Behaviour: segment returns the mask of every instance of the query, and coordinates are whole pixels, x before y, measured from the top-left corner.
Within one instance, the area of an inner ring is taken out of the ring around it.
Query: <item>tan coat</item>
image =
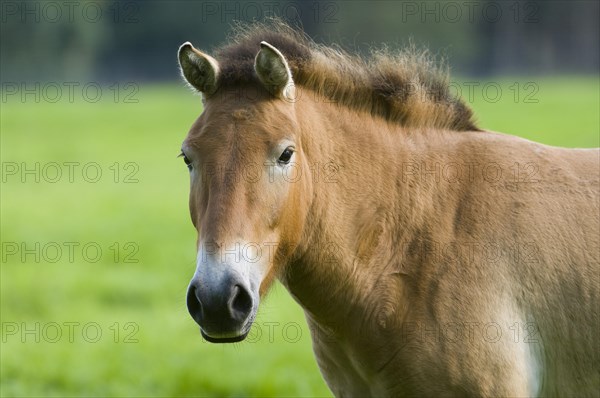
[[[428,74],[424,60],[384,56],[372,64],[315,45],[284,28],[265,30],[261,26],[243,32],[213,58],[185,43],[179,54],[183,75],[192,87],[204,94],[205,108],[181,147],[191,170],[190,211],[198,232],[198,263],[187,300],[190,311],[211,342],[243,340],[254,318],[259,301],[277,276],[306,312],[318,365],[335,396],[595,396],[600,390],[599,316],[600,212],[600,151],[554,148],[507,135],[477,129],[465,104],[449,97],[435,71]],[[218,255],[242,242],[253,242],[272,251],[257,261],[233,260]],[[209,289],[211,303],[222,299],[225,316],[221,322],[206,320],[207,299],[203,289]],[[214,165],[226,166],[227,173],[205,172]],[[205,243],[213,243],[215,252],[206,255]],[[225,282],[237,277],[234,290]],[[295,166],[294,178],[285,175]],[[253,164],[252,179],[246,173]]]

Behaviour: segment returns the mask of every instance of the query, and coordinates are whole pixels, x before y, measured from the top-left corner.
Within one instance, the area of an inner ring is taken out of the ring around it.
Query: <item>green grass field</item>
[[[0,117],[2,174],[1,199],[1,308],[2,338],[0,358],[1,396],[117,396],[121,397],[196,396],[331,396],[316,366],[302,312],[282,287],[277,285],[261,306],[256,326],[248,341],[231,345],[213,345],[203,341],[185,306],[185,291],[194,269],[195,231],[189,220],[187,205],[188,175],[182,160],[176,158],[187,130],[200,111],[200,100],[180,85],[143,85],[135,96],[137,103],[115,102],[109,91],[98,103],[87,103],[76,97],[74,101],[20,103],[18,95],[3,100]],[[513,85],[516,79],[501,80],[502,97],[493,103],[492,87],[486,95],[476,88],[472,106],[482,127],[521,136],[547,144],[571,147],[599,147],[599,79],[562,77],[538,79],[519,78],[519,90]]]

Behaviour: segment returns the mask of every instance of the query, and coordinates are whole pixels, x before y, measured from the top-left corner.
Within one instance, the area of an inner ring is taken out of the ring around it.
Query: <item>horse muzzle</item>
[[[219,343],[236,342],[244,339],[248,334],[258,307],[258,292],[254,293],[252,287],[236,273],[227,271],[220,273],[219,278],[204,278],[196,273],[190,283],[187,293],[187,304],[188,310],[194,320],[199,324],[202,335],[208,342]]]

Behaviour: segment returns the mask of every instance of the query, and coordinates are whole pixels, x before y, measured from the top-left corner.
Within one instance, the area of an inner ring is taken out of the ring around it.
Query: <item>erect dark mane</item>
[[[278,48],[288,61],[295,84],[314,91],[338,103],[356,109],[366,111],[405,126],[416,127],[434,127],[459,131],[478,130],[473,120],[471,109],[459,99],[452,95],[449,88],[448,73],[436,64],[428,53],[411,48],[395,53],[385,50],[373,51],[369,59],[349,54],[339,49],[316,44],[302,32],[278,20],[273,20],[267,23],[257,23],[237,26],[227,45],[217,50],[216,57],[221,67],[220,85],[231,86],[258,81],[252,64],[263,40]]]

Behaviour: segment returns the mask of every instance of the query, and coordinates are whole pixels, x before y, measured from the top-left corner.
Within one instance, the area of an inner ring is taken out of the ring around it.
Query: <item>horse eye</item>
[[[183,158],[184,162],[190,171],[192,168],[192,164],[191,160],[184,154],[182,153],[179,155]]]
[[[288,164],[294,152],[294,150],[292,147],[288,147],[283,151],[278,160],[278,162],[284,164]]]

